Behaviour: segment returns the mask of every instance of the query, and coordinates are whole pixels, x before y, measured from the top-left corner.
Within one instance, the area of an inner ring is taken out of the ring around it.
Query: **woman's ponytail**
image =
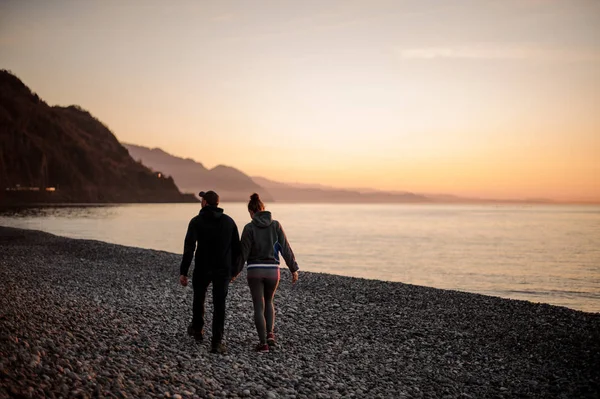
[[[250,196],[250,200],[248,203],[248,210],[254,213],[256,213],[260,211],[264,211],[265,207],[259,196],[259,195],[260,194],[254,193]]]

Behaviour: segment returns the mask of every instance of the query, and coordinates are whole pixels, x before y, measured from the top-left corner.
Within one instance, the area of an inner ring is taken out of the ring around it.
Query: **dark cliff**
[[[134,160],[107,127],[88,112],[77,106],[61,107],[50,107],[9,71],[1,70],[0,78],[0,204],[40,202],[94,203],[127,202],[184,202],[195,201],[194,197],[180,193],[172,178],[151,170]]]

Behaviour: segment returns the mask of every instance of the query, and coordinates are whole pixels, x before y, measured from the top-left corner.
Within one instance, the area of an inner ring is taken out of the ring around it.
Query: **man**
[[[225,353],[225,347],[222,342],[224,329],[226,300],[229,285],[236,260],[240,252],[239,233],[235,222],[218,207],[220,197],[213,191],[201,191],[198,195],[202,198],[200,213],[190,220],[185,240],[183,257],[180,268],[180,282],[182,286],[187,286],[188,282],[187,274],[195,251],[195,269],[193,275],[193,285],[194,293],[192,322],[188,329],[188,334],[192,335],[200,343],[203,339],[205,300],[208,287],[212,282],[213,300],[214,305],[211,346],[211,353]]]

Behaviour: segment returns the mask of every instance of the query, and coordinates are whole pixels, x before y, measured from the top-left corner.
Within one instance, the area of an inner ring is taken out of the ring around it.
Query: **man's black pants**
[[[197,275],[193,280],[194,297],[193,304],[193,312],[192,327],[197,331],[202,331],[204,326],[205,302],[208,287],[212,281],[213,301],[213,308],[212,338],[211,340],[213,348],[221,343],[223,337],[224,329],[226,305],[226,300],[230,279],[222,277],[217,277],[209,275]]]

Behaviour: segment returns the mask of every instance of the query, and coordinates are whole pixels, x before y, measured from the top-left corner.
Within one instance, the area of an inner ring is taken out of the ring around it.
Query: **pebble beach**
[[[301,268],[299,282],[293,286],[287,269],[282,270],[282,279],[275,298],[277,349],[261,355],[252,351],[257,342],[251,299],[244,273],[229,286],[225,338],[227,354],[209,354],[212,301],[210,291],[207,300],[206,339],[198,344],[185,331],[191,319],[192,288],[178,285],[180,254],[115,245],[96,241],[71,239],[37,231],[0,227],[0,398],[78,398],[101,397],[132,398],[561,398],[600,398],[600,315],[555,306],[405,284],[316,273],[302,272],[302,259],[297,259]]]

